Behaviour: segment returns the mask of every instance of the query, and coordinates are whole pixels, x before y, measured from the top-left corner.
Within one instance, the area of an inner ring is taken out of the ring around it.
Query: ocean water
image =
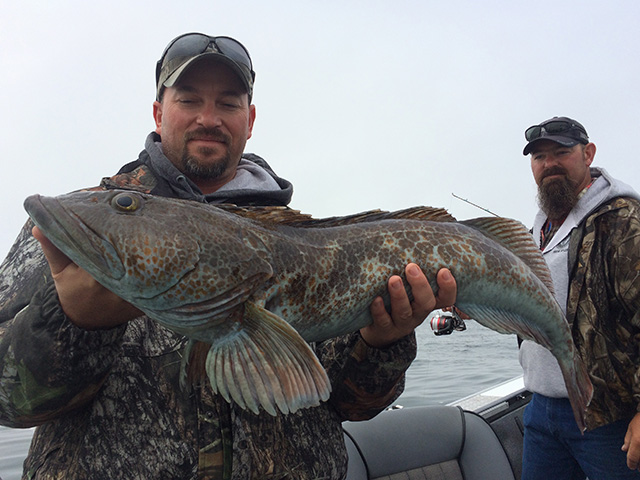
[[[518,360],[518,349],[516,336],[500,334],[482,326],[474,321],[466,321],[467,330],[461,332],[455,331],[449,335],[435,336],[427,324],[416,330],[418,353],[416,359],[407,372],[405,391],[395,403],[406,407],[423,405],[446,404],[512,379],[523,374]]]
[[[406,407],[433,404],[446,404],[511,379],[522,373],[517,358],[517,343],[514,335],[502,335],[481,326],[473,321],[466,321],[467,329],[462,332],[454,331],[451,335],[435,336],[428,325],[428,321],[417,330],[418,356],[408,371],[405,391],[395,403]],[[34,429],[10,429],[0,426],[0,480],[20,480],[23,464]]]

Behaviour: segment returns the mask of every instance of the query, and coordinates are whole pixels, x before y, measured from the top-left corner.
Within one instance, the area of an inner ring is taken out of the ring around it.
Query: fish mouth
[[[61,204],[56,198],[43,196],[37,194],[28,197],[24,202],[24,207],[34,223],[53,244],[80,267],[89,272],[95,279],[98,272],[101,277],[105,275],[115,280],[121,279],[125,273],[124,267],[115,249],[76,215]]]

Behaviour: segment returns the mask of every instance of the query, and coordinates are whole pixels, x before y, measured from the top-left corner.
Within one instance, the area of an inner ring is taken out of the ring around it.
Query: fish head
[[[179,212],[169,208],[160,198],[131,191],[111,190],[107,191],[81,191],[55,197],[32,195],[25,200],[24,206],[32,220],[49,240],[75,263],[89,273],[105,287],[129,301],[154,297],[168,291],[198,263],[199,247],[182,219],[178,219]]]

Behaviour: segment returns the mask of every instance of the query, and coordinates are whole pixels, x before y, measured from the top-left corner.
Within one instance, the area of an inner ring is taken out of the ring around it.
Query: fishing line
[[[500,216],[491,211],[474,203],[469,201],[469,200],[456,195],[452,191],[452,196],[464,202],[482,210],[494,216],[498,217]]]

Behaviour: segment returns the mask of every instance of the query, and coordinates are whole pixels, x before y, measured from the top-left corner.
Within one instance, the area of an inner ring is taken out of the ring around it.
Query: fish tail
[[[241,324],[241,328],[213,343],[207,355],[206,368],[213,390],[223,396],[226,400],[258,414],[261,408],[268,413],[275,416],[278,410],[284,414],[294,412],[301,408],[316,406],[329,398],[331,387],[327,374],[310,347],[294,329],[281,318],[251,302],[247,302]]]
[[[561,368],[567,389],[570,401],[576,422],[582,434],[586,429],[586,424],[585,415],[586,409],[590,402],[593,394],[593,386],[584,363],[576,350],[573,350],[572,362],[560,363]]]

